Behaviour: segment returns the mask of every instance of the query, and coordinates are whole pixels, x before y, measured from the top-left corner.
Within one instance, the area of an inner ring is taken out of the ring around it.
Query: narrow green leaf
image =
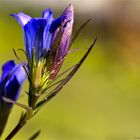
[[[41,130],[39,130],[33,134],[28,140],[34,140],[38,137],[41,132]]]
[[[78,30],[77,30],[70,43],[71,46],[75,41],[78,36],[81,32],[81,31],[91,20],[92,19],[88,19],[85,23],[84,22]]]

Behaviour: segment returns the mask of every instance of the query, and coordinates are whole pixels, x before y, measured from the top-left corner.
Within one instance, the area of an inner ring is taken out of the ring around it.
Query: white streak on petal
[[[15,17],[17,21],[18,21],[21,26],[24,26],[31,18],[31,17],[21,12],[17,14],[11,14],[11,16]]]

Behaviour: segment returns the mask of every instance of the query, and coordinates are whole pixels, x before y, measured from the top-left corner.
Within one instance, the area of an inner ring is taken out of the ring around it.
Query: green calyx
[[[36,57],[36,51],[34,47],[32,55],[32,61],[31,59],[28,63],[29,73],[28,77],[30,80],[30,86],[28,94],[29,96],[29,106],[34,107],[39,98],[43,93],[44,89],[46,89],[48,85],[48,84],[50,81],[49,76],[50,78],[50,73],[46,64],[46,59],[45,57],[41,57],[38,61]]]
[[[33,89],[40,90],[45,86],[47,86],[48,81],[49,83],[49,78],[50,74],[46,65],[46,59],[43,57],[41,57],[38,61],[36,57],[36,51],[34,47],[33,52],[32,61],[30,61],[29,66],[29,71],[30,69],[29,74],[29,76],[31,80],[31,85]]]

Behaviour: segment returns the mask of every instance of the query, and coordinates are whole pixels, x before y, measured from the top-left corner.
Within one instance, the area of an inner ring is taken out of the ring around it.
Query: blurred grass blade
[[[38,137],[41,132],[41,130],[39,130],[33,134],[28,140],[34,140]]]
[[[91,20],[92,19],[88,19],[85,23],[84,22],[80,28],[79,27],[72,39],[70,43],[70,46],[74,43],[76,39],[82,30]]]
[[[47,102],[55,96],[64,86],[64,85],[68,84],[67,83],[74,75],[78,70],[85,60],[91,51],[95,44],[97,39],[97,37],[96,37],[93,42],[91,46],[89,48],[85,54],[73,69],[66,77],[67,78],[63,78],[65,79],[57,86],[56,87],[56,88],[49,93],[47,97],[46,95],[46,98],[38,103],[36,107],[37,108],[43,104]]]
[[[15,49],[13,48],[12,49],[13,51],[15,56],[19,61],[20,59],[20,58],[17,54]]]
[[[73,69],[77,64],[76,64],[72,66],[67,69],[63,72],[58,75],[54,80],[56,80],[62,76],[66,73]]]
[[[17,49],[17,51],[19,51],[23,52],[23,53],[26,57],[27,59],[28,57],[26,51],[23,49]]]

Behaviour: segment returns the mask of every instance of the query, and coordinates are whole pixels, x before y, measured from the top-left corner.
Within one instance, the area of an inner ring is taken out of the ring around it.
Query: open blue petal
[[[16,19],[19,23],[22,27],[23,26],[29,21],[30,21],[31,17],[21,12],[17,14],[11,14],[11,17],[12,15],[15,19],[16,17]]]
[[[55,19],[54,19],[51,25],[49,30],[49,34],[50,38],[48,38],[49,40],[45,42],[49,42],[49,46],[52,47],[55,42],[56,41],[60,30],[61,22],[62,18],[60,17]]]
[[[12,99],[13,100],[17,100],[17,99],[19,95],[20,89],[23,83],[26,78],[26,74],[21,65],[17,65],[15,68],[16,70],[14,71],[12,76],[10,77],[5,86],[5,90],[8,98]]]
[[[11,61],[7,61],[4,65],[3,63],[2,69],[2,72],[1,81],[5,79],[5,78],[11,71],[16,65],[14,61],[13,60],[9,60]]]
[[[59,17],[54,20],[53,21],[50,27],[50,32],[53,33],[54,33],[59,26],[61,26],[61,23],[62,17]]]
[[[16,78],[20,85],[22,84],[27,77],[26,73],[21,64],[17,65],[16,65],[15,69],[17,69],[13,72],[15,73],[13,74]],[[11,79],[12,79],[12,78],[11,77]]]
[[[18,97],[20,86],[20,85],[15,75],[14,78],[10,81],[9,82],[5,88],[6,94],[7,94],[7,98],[9,98],[16,101]]]
[[[53,19],[53,14],[51,10],[52,9],[47,9],[45,10],[44,10],[42,14],[42,18],[46,19],[47,20],[51,18]]]
[[[38,60],[42,52],[43,46],[43,34],[46,23],[46,20],[44,19],[32,19],[24,26],[25,40],[25,45],[27,54],[29,57],[30,59],[32,56],[32,52],[33,48],[36,48],[36,56]]]
[[[50,9],[46,9],[42,14],[42,16],[46,21],[46,25],[44,29],[43,38],[43,49],[48,50],[50,47],[51,42],[52,38],[52,33],[50,33],[50,27],[52,23],[53,19],[53,14],[51,10]]]
[[[61,17],[60,17],[56,19],[54,19],[54,20],[49,22],[48,20],[47,23],[47,24],[44,31],[44,39],[43,44],[44,42],[44,48],[46,48],[48,50],[50,47],[51,46],[54,34],[57,29],[61,24]],[[50,23],[52,24],[49,24]]]

